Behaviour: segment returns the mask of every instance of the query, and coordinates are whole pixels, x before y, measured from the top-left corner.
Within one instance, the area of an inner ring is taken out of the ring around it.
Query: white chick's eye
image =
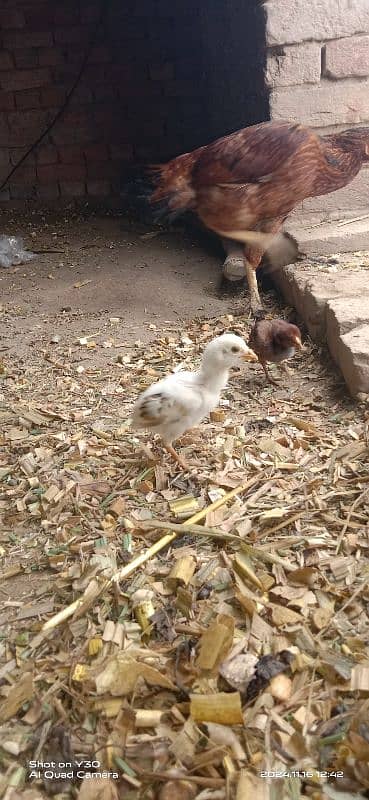
[[[233,353],[237,353],[240,352],[240,348],[237,346],[232,346],[231,350]]]

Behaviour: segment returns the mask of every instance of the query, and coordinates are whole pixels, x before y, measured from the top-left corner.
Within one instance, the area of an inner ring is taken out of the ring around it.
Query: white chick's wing
[[[202,394],[191,386],[186,385],[185,381],[180,380],[178,375],[169,377],[173,380],[166,379],[164,386],[157,385],[144,392],[138,400],[133,410],[133,425],[139,427],[147,427],[151,428],[167,426],[180,422],[180,420],[197,414],[202,405]]]

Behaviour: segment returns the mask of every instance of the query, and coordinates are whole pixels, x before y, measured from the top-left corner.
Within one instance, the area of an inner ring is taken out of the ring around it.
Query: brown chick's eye
[[[231,349],[233,353],[237,353],[239,352],[239,348],[237,346],[233,346]]]

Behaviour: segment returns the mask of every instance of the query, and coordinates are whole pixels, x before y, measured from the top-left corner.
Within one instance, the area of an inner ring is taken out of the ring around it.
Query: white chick
[[[183,469],[187,466],[172,446],[172,442],[179,437],[187,430],[198,424],[218,404],[222,390],[226,387],[230,368],[239,365],[243,361],[258,361],[257,356],[246,344],[241,337],[230,333],[226,333],[209,342],[204,351],[200,368],[197,372],[181,371],[167,376],[151,386],[140,395],[133,409],[132,427],[152,429],[161,436],[165,448]]]

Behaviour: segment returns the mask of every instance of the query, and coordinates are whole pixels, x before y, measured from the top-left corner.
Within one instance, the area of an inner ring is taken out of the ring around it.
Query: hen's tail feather
[[[161,187],[161,182],[163,171],[163,165],[135,165],[126,169],[121,181],[121,188],[120,193],[125,203],[127,210],[138,216],[148,224],[165,222],[170,223],[176,219],[184,213],[185,209],[176,209],[170,208],[170,194],[165,195]],[[154,195],[157,191],[161,196],[157,200]]]

